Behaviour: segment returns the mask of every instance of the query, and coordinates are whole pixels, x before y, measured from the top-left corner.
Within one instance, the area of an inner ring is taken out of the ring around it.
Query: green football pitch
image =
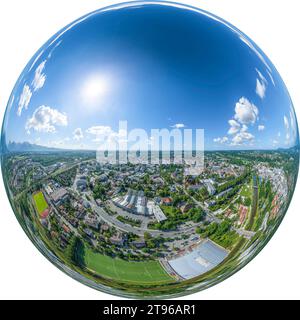
[[[42,192],[41,191],[34,194],[33,197],[37,210],[39,214],[43,213],[48,207],[48,205],[46,201]]]
[[[118,258],[113,258],[94,252],[88,248],[86,248],[85,253],[85,259],[86,267],[104,277],[128,282],[140,283],[149,284],[171,282],[175,280],[170,276],[167,273],[163,268],[158,261],[135,262],[122,260]]]

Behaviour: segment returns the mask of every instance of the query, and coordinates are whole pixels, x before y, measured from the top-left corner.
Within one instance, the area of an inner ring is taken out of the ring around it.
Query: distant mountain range
[[[30,143],[28,142],[19,142],[11,141],[7,144],[4,143],[5,139],[2,139],[1,152],[1,153],[14,152],[49,152],[66,151],[70,151],[70,150],[59,148],[48,147]],[[299,146],[293,146],[295,147],[287,148],[279,148],[272,150],[281,152],[286,151],[298,151],[299,153]],[[240,152],[243,150],[225,150],[223,151],[232,152]],[[263,150],[257,150],[260,151],[265,151]],[[264,150],[267,151],[271,151],[269,150]],[[211,150],[206,150],[209,151]]]
[[[49,151],[47,152],[54,151],[60,151],[64,149],[55,148],[52,148],[38,145],[36,144],[32,144],[28,142],[9,142],[6,146],[6,151],[13,152],[38,152]]]

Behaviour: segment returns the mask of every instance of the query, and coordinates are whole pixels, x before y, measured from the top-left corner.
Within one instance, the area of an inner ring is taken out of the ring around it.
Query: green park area
[[[167,273],[163,268],[158,261],[150,261],[140,262],[128,261],[122,260],[118,258],[112,258],[108,256],[97,253],[86,247],[85,250],[85,264],[87,268],[95,272],[104,277],[110,278],[115,280],[119,280],[123,282],[127,281],[129,282],[149,284],[160,283],[166,283],[174,281]]]
[[[42,192],[41,191],[34,194],[33,197],[35,204],[37,210],[39,215],[41,215],[48,207],[48,205],[46,201]]]
[[[252,184],[248,183],[244,185],[241,189],[240,195],[247,198],[251,198],[252,196]]]

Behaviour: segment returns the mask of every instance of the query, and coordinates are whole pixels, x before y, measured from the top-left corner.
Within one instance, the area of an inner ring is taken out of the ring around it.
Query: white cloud
[[[272,141],[273,145],[274,146],[275,146],[279,144],[279,141],[278,140],[274,140]]]
[[[286,131],[285,140],[286,138],[285,144],[289,144],[290,142],[291,135],[290,134],[290,124],[288,119],[287,116],[284,116],[284,124]]]
[[[123,129],[121,129],[117,132],[113,131],[110,126],[104,126],[98,125],[100,126],[92,126],[85,131],[89,134],[95,135],[95,138],[92,140],[95,142],[104,142],[104,140],[109,141],[114,141],[120,143],[128,142],[127,141],[127,131]]]
[[[20,96],[18,106],[17,115],[20,116],[22,116],[21,115],[23,108],[27,109],[31,99],[32,95],[32,93],[29,86],[26,83],[23,88],[23,90]]]
[[[95,142],[100,142],[105,140],[103,139],[108,139],[108,141],[110,141],[117,138],[118,136],[118,134],[114,131],[112,130],[110,126],[93,126],[89,128],[85,131],[89,134],[95,135],[95,138],[92,140]]]
[[[35,72],[34,78],[32,82],[33,90],[36,91],[43,87],[46,79],[46,75],[43,73],[44,67],[45,69],[46,60],[45,60],[38,66]]]
[[[62,113],[57,110],[47,106],[42,105],[35,110],[31,118],[28,119],[26,123],[25,128],[29,134],[31,129],[32,129],[39,132],[43,132],[52,133],[56,131],[56,126],[67,126],[68,122],[67,117],[65,113]]]
[[[258,96],[262,99],[265,97],[266,88],[266,84],[258,79],[256,81],[256,92]]]
[[[284,118],[284,123],[286,130],[289,130],[289,122],[287,117],[285,115]]]
[[[264,125],[258,125],[258,131],[262,131],[266,128],[265,127]]]
[[[92,134],[98,136],[105,136],[109,135],[114,132],[111,128],[110,126],[92,126],[86,130],[87,133]]]
[[[248,128],[244,123],[241,129],[241,132],[245,132],[249,129]]]
[[[213,140],[214,142],[223,144],[229,141],[228,140],[228,139],[225,135],[224,137],[220,137],[216,138]]]
[[[231,135],[237,133],[240,129],[241,125],[235,120],[232,119],[228,121],[229,125],[230,125],[230,129],[228,130],[228,134]]]
[[[291,109],[290,114],[290,125],[291,131],[293,142],[294,144],[297,139],[297,132],[296,117],[293,109]]]
[[[76,128],[73,133],[73,138],[78,141],[82,139],[83,139],[84,136],[83,135],[82,129],[80,128]]]
[[[262,99],[264,99],[266,92],[268,82],[267,82],[266,78],[262,75],[260,71],[256,69],[256,70],[258,74],[259,78],[256,79],[256,92],[258,96]]]
[[[288,144],[289,144],[290,140],[290,133],[288,133],[290,132],[286,133],[286,139],[285,143]]]
[[[254,124],[258,120],[258,116],[259,112],[258,108],[245,97],[241,97],[235,106],[235,112],[234,119],[230,119],[228,122],[230,126],[229,130],[228,130],[227,134],[233,136],[231,140],[231,145],[235,145],[252,144],[256,136],[248,132],[248,124]],[[229,140],[226,136],[222,138],[215,138],[214,142],[222,143],[229,142]],[[264,126],[260,125],[258,130],[263,130]]]
[[[253,141],[255,136],[248,132],[240,132],[234,136],[232,140],[232,145],[243,145]]]
[[[258,114],[259,112],[257,107],[246,98],[242,96],[236,104],[235,109],[235,114],[234,118],[238,121],[243,124],[250,124],[248,123],[254,124],[258,118]]]
[[[178,123],[171,126],[173,128],[177,128],[178,129],[186,127],[183,123]]]

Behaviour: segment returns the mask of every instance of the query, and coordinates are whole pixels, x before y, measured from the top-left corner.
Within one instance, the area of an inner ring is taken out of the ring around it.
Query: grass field
[[[251,184],[247,184],[243,186],[240,193],[241,196],[247,197],[251,198],[252,196],[252,186]]]
[[[34,198],[35,205],[39,214],[41,215],[48,207],[48,205],[46,201],[42,192],[38,192],[33,195],[33,200]]]
[[[113,258],[101,254],[95,253],[90,249],[86,247],[85,252],[85,259],[86,267],[104,277],[123,281],[148,284],[153,283],[159,283],[172,282],[173,278],[169,276],[159,263],[160,262],[155,261],[141,262],[129,262],[117,258]]]

